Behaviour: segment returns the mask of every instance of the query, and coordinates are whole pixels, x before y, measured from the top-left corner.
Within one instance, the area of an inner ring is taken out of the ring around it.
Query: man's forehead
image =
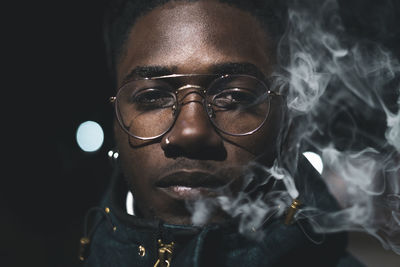
[[[264,75],[270,73],[272,60],[269,38],[258,22],[249,14],[233,7],[215,3],[208,7],[207,1],[200,4],[190,3],[175,6],[171,9],[161,9],[154,10],[138,20],[130,32],[117,68],[119,85],[123,82],[127,76],[130,77],[133,69],[139,66],[145,66],[132,74],[139,74],[144,73],[148,76],[163,75],[173,73],[193,73],[218,72],[223,66],[228,69],[221,71],[227,73],[236,72],[240,69],[239,73],[254,72],[249,74],[259,77],[259,71],[251,71],[248,67],[242,68],[244,64],[237,64],[236,68],[232,68],[232,64],[224,64],[234,62],[248,62],[258,67]],[[162,73],[149,73],[149,71],[159,71]],[[169,72],[165,71],[164,66],[169,67]],[[177,11],[186,11],[181,13]]]

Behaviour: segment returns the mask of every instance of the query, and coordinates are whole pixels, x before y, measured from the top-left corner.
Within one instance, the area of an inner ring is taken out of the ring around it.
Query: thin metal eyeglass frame
[[[256,80],[259,82],[267,89],[265,93],[268,94],[268,97],[275,96],[284,96],[277,92],[269,90],[268,86],[261,80],[251,75],[239,74],[227,74],[223,75],[215,74],[172,74],[170,75],[165,75],[161,76],[138,79],[129,81],[124,84],[118,88],[116,96],[110,97],[109,100],[114,106],[116,116],[120,126],[127,134],[135,138],[145,141],[149,140],[153,140],[159,138],[168,132],[174,125],[179,114],[181,105],[178,100],[177,95],[178,92],[185,89],[194,88],[202,91],[205,96],[208,90],[212,85],[221,79],[231,77],[241,77],[246,76]],[[137,136],[132,133],[123,125],[120,113],[118,109],[118,96],[122,88],[129,84],[129,83],[141,80],[154,80],[170,78],[191,77],[217,77],[206,87],[190,84],[186,84],[178,88],[172,93],[175,99],[174,112],[174,119],[169,127],[164,131],[160,134],[150,137],[143,137]],[[225,134],[233,136],[243,136],[250,135],[259,130],[265,123],[269,115],[270,109],[270,105],[261,124],[253,130],[245,133],[239,134],[235,134],[227,132],[219,128],[214,122],[211,118],[212,114],[209,109],[212,108],[210,103],[208,103],[207,98],[203,96],[203,106],[212,125],[219,131]]]

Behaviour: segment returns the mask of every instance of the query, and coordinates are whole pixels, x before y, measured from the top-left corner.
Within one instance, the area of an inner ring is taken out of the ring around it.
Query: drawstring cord
[[[87,258],[88,254],[88,250],[91,239],[90,239],[93,233],[98,226],[101,222],[101,220],[100,219],[96,221],[95,225],[91,228],[90,232],[88,234],[88,229],[89,215],[96,211],[101,213],[106,219],[110,226],[113,231],[116,231],[116,227],[113,223],[111,218],[109,214],[111,210],[107,207],[103,209],[104,208],[98,207],[92,207],[92,208],[88,210],[85,216],[84,221],[84,229],[83,233],[84,233],[83,237],[80,239],[79,260],[83,261]]]

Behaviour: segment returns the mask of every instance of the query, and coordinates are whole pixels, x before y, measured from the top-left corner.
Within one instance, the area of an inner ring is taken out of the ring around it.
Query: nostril
[[[164,151],[165,156],[171,158],[184,157],[192,159],[213,160],[222,160],[226,159],[227,153],[222,141],[211,137],[208,139],[198,140],[193,140],[185,138],[180,140],[179,137],[170,135],[163,138],[161,142],[161,146]]]
[[[184,154],[182,149],[178,146],[170,144],[163,148],[166,157],[169,158],[177,158],[178,156],[182,156]]]

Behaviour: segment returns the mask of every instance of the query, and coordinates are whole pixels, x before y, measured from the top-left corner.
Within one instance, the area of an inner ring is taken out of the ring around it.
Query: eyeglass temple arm
[[[269,90],[267,93],[273,96],[283,96],[283,95],[277,92]]]

